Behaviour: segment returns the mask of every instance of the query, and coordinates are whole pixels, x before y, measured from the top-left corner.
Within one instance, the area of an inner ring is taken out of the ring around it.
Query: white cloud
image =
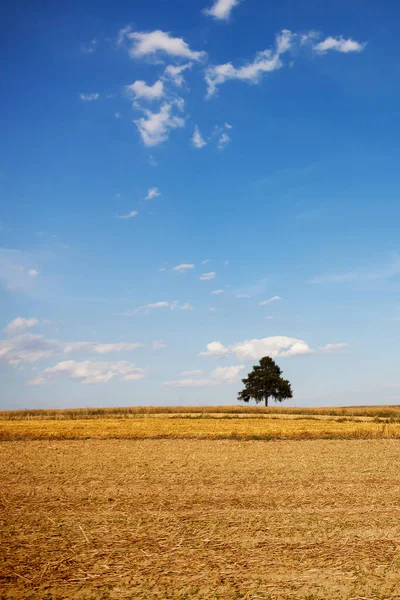
[[[365,43],[361,43],[351,39],[352,38],[346,39],[341,36],[336,38],[332,37],[328,37],[323,41],[315,45],[313,48],[317,53],[324,54],[328,51],[332,50],[343,53],[355,52],[359,52],[363,51],[366,45]]]
[[[10,365],[16,366],[23,363],[29,363],[36,362],[45,358],[80,352],[88,352],[98,354],[107,354],[111,353],[133,351],[146,346],[142,343],[138,342],[124,342],[104,343],[89,341],[66,342],[55,339],[46,339],[42,334],[28,333],[26,330],[39,324],[39,320],[35,318],[26,319],[21,317],[17,317],[6,326],[5,331],[8,335],[7,339],[0,340],[0,361],[3,361]],[[158,339],[147,347],[158,349],[166,346]],[[41,323],[48,324],[51,322],[45,319]],[[175,303],[171,303],[170,308],[175,307]],[[165,303],[157,303],[153,306],[159,305]]]
[[[132,32],[129,26],[119,31],[118,39],[118,43],[122,44],[126,39],[131,45],[128,52],[132,58],[155,55],[158,53],[163,53],[171,56],[198,61],[202,59],[206,53],[191,50],[188,44],[181,38],[177,38],[171,37],[169,33],[160,30],[156,30],[151,32]]]
[[[209,263],[210,261],[210,259],[206,258],[208,259],[203,260],[201,264],[204,264],[202,265]]]
[[[239,299],[247,299],[251,297],[249,294],[243,293],[239,293],[235,296]]]
[[[158,187],[153,187],[149,189],[146,197],[145,198],[146,200],[150,200],[156,197],[161,196],[161,194],[158,189]]]
[[[208,281],[213,279],[216,277],[216,273],[214,272],[208,272],[210,273],[205,273],[200,276],[200,280],[203,281]]]
[[[42,385],[51,380],[63,377],[78,381],[83,384],[106,383],[115,378],[126,381],[133,380],[138,380],[144,378],[147,374],[145,370],[136,367],[131,363],[124,361],[114,363],[106,362],[96,362],[87,360],[80,362],[71,360],[59,362],[52,367],[47,368],[42,371],[33,379],[28,382],[29,385]]]
[[[193,63],[188,63],[180,66],[168,65],[165,70],[164,73],[165,78],[170,79],[176,86],[181,87],[185,82],[184,78],[181,74],[186,70],[191,69]]]
[[[294,33],[289,30],[283,30],[275,37],[275,44],[273,49],[267,49],[257,53],[253,61],[241,66],[236,67],[230,62],[208,67],[205,71],[205,78],[207,86],[207,97],[209,98],[217,92],[218,86],[230,80],[238,80],[256,83],[260,80],[263,74],[272,72],[281,69],[285,64],[282,57],[285,53],[294,50],[298,50],[308,42],[315,40],[318,36],[317,32],[311,31],[301,35]],[[349,39],[328,37],[323,41],[313,46],[315,53],[324,54],[330,50],[335,50],[339,52],[359,52],[363,50],[366,45]],[[287,64],[292,65],[289,61]]]
[[[117,352],[132,351],[145,346],[141,343],[128,343],[120,342],[118,343],[114,343],[94,344],[92,347],[93,352],[100,354],[114,353]]]
[[[98,354],[104,354],[131,351],[144,347],[144,344],[138,342],[130,343],[126,342],[108,343],[104,343],[85,341],[69,342],[65,342],[55,339],[46,339],[42,334],[26,333],[19,333],[28,327],[34,327],[33,323],[28,324],[11,322],[15,325],[10,329],[10,323],[6,330],[9,337],[0,341],[0,361],[3,361],[10,365],[14,366],[25,363],[32,363],[43,359],[61,355],[82,352],[86,352]],[[27,319],[23,321],[33,321],[33,319]]]
[[[265,306],[270,304],[276,301],[282,300],[280,299],[282,298],[278,296],[274,296],[270,298],[270,299],[259,302],[259,306]]]
[[[117,119],[121,118],[121,114],[117,111],[114,113],[114,117]]]
[[[289,48],[287,41],[290,32],[285,30],[276,37],[276,48],[274,53],[268,49],[257,53],[252,63],[239,67],[234,67],[231,63],[227,63],[208,67],[205,72],[205,78],[207,85],[207,97],[210,97],[216,93],[218,86],[229,80],[239,80],[257,83],[263,73],[271,72],[281,68],[284,65],[279,56]]]
[[[195,266],[194,264],[190,264],[182,263],[184,264],[180,264],[172,268],[172,271],[175,271],[180,273],[184,273],[189,270],[193,269]]]
[[[15,366],[24,363],[31,363],[53,356],[61,351],[60,341],[54,340],[46,340],[43,335],[28,333],[24,333],[5,340],[0,340],[0,361],[4,361],[10,365]]]
[[[229,130],[233,128],[233,126],[227,123],[226,124],[225,122],[224,127]]]
[[[210,293],[213,295],[219,295],[225,292],[223,291],[225,290],[219,289],[215,290],[214,290]]]
[[[168,308],[171,310],[175,310],[177,309],[183,311],[192,310],[193,307],[188,303],[179,304],[177,300],[171,302],[167,301],[159,301],[141,306],[131,311],[128,311],[123,313],[119,313],[120,316],[131,316],[139,314],[148,314],[154,309],[159,309]]]
[[[260,359],[264,356],[269,356],[273,358],[280,357],[287,357],[312,353],[314,352],[304,340],[282,336],[272,336],[265,338],[248,340],[234,344],[228,348],[217,341],[207,344],[207,351],[201,352],[200,356],[206,356],[223,357],[231,353],[235,354],[239,359],[246,360]]]
[[[227,133],[223,133],[219,136],[218,143],[218,149],[222,150],[223,149],[225,148],[228,143],[230,143],[231,139],[229,135]]]
[[[298,35],[293,33],[289,30],[285,29],[280,32],[276,37],[276,54],[281,55],[292,49],[294,42]]]
[[[120,215],[116,217],[123,220],[126,220],[135,217],[138,213],[139,212],[132,210],[134,211],[130,211],[128,214],[124,215]]]
[[[205,146],[207,143],[202,136],[199,129],[197,125],[196,125],[194,129],[194,132],[192,138],[192,142],[193,146],[199,149]]]
[[[234,7],[238,5],[240,0],[216,0],[210,9],[205,9],[204,13],[215,18],[219,20],[228,20],[231,12]]]
[[[340,351],[345,349],[349,347],[349,343],[330,343],[332,344],[327,344],[320,349],[322,353],[332,353]]]
[[[255,359],[259,359],[265,356],[269,356],[273,358],[278,357],[286,357],[312,353],[313,352],[307,343],[300,339],[292,338],[284,336],[272,336],[268,338],[247,340],[237,343],[230,347],[230,351],[234,353],[239,358],[246,360]]]
[[[220,381],[232,382],[237,381],[239,373],[246,367],[243,365],[238,365],[234,366],[224,367],[219,367],[214,370],[211,375],[214,378]]]
[[[209,378],[199,379],[184,378],[184,379],[173,381],[168,381],[163,383],[163,387],[175,388],[198,387],[206,387],[220,385],[225,383],[230,384],[237,382],[239,378],[239,373],[246,367],[243,365],[234,365],[236,366],[220,367],[216,368],[210,375]],[[189,377],[203,374],[203,371],[189,371],[181,374],[182,377]]]
[[[146,117],[142,117],[134,121],[142,138],[143,143],[147,146],[155,146],[167,140],[169,136],[170,130],[183,127],[185,123],[184,118],[172,114],[173,109],[177,106],[178,110],[183,110],[183,101],[181,99],[162,104],[159,113],[154,113],[149,110],[144,110]]]
[[[222,357],[227,355],[229,351],[229,349],[224,346],[220,342],[216,341],[215,341],[208,344],[207,345],[207,350],[199,353],[200,356],[209,356]]]
[[[280,357],[290,357],[315,353],[329,353],[340,352],[348,347],[347,343],[328,344],[316,350],[312,349],[304,340],[283,336],[272,336],[261,339],[252,339],[237,343],[229,347],[224,346],[221,342],[212,342],[207,345],[207,351],[201,352],[199,356],[205,356],[224,357],[231,353],[235,354],[237,358],[244,360],[256,360],[268,355],[273,358]]]
[[[28,275],[31,277],[35,277],[41,273],[35,269],[29,269],[28,271]]]
[[[37,318],[30,318],[26,319],[21,317],[17,317],[6,326],[5,331],[7,335],[13,335],[21,332],[29,328],[36,326],[39,322]]]
[[[87,94],[81,93],[79,95],[80,99],[84,102],[89,102],[98,100],[99,97],[99,93],[91,93]]]
[[[217,311],[216,307],[209,307],[209,311],[211,312],[215,312]]]
[[[185,371],[180,374],[181,377],[191,377],[196,376],[203,375],[204,372],[201,370],[193,370],[191,371]]]
[[[185,304],[178,306],[179,310],[184,311],[188,311],[193,309],[192,305],[189,303],[185,303]]]
[[[158,80],[151,86],[147,85],[145,81],[141,80],[137,80],[132,84],[125,87],[128,93],[134,94],[135,98],[143,98],[149,100],[159,99],[163,97],[164,93],[164,85],[162,81]]]
[[[151,303],[146,305],[146,308],[166,308],[170,307],[170,303],[166,301],[157,301],[159,302]]]

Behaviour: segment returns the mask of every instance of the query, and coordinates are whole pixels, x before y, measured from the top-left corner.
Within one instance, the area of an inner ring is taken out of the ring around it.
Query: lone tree
[[[266,356],[261,359],[259,365],[254,366],[253,370],[249,374],[247,378],[241,379],[245,387],[238,395],[238,400],[248,402],[253,398],[258,403],[265,400],[265,406],[268,406],[268,400],[271,396],[277,402],[281,402],[285,399],[292,398],[292,389],[289,381],[281,377],[282,371],[272,358]]]

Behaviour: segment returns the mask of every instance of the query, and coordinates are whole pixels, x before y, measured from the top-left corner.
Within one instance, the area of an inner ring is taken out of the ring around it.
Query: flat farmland
[[[397,407],[369,407],[326,409],[287,409],[279,407],[264,408],[240,407],[191,408],[185,407],[158,408],[92,409],[0,412],[0,441],[24,440],[87,439],[233,439],[243,440],[330,439],[400,439],[400,411]]]
[[[284,440],[262,441],[253,440],[179,439],[101,439],[3,441],[0,445],[1,515],[0,542],[0,597],[4,599],[167,599],[172,600],[251,599],[348,600],[400,598],[400,443],[396,439]],[[222,421],[208,419],[217,426]]]

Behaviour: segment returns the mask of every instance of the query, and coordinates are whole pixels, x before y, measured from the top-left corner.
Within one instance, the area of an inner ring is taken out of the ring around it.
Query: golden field
[[[160,438],[211,439],[251,439],[255,440],[292,439],[319,439],[400,438],[400,411],[398,407],[370,407],[323,409],[285,409],[280,407],[264,408],[253,407],[177,408],[150,408],[53,410],[43,411],[12,411],[0,413],[0,440],[83,439],[156,439]]]
[[[160,600],[385,600],[400,599],[400,440],[400,407],[359,407],[314,409],[230,407],[200,408],[162,408],[81,409],[58,411],[17,411],[0,413],[0,600],[12,600],[111,600],[115,599]]]
[[[0,595],[1,599],[80,600],[105,599],[231,600],[241,599],[300,600],[400,599],[400,443],[395,440],[332,440],[263,442],[226,440],[107,440],[20,441],[0,443],[1,517],[0,540]]]

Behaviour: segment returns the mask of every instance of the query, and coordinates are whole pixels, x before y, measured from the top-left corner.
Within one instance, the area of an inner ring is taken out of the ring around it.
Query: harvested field
[[[240,599],[351,600],[400,598],[400,446],[397,440],[344,440],[282,441],[178,440],[85,440],[4,442],[0,444],[1,514],[0,597],[6,600],[105,599],[231,600]]]

